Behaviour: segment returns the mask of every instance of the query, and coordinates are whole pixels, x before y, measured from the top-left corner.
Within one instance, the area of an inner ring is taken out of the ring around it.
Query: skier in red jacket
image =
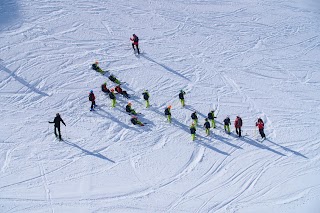
[[[242,120],[240,116],[237,116],[234,122],[234,127],[235,125],[236,132],[239,137],[241,137],[241,130],[242,124]]]
[[[138,35],[137,37],[134,33],[132,38],[129,39],[132,41],[132,46],[135,52],[135,46],[136,46],[138,54],[140,54],[140,51],[138,46],[139,46],[138,42],[139,44],[139,40]]]
[[[264,131],[264,123],[262,119],[260,118],[259,117],[257,122],[256,123],[257,128],[258,127],[260,135],[261,135],[262,139],[266,139],[266,137]]]

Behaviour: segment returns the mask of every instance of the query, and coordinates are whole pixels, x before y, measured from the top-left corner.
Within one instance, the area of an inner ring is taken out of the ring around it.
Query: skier
[[[267,138],[266,137],[264,131],[264,123],[262,119],[260,118],[259,117],[257,122],[256,123],[257,128],[258,126],[259,132],[263,140]]]
[[[54,123],[54,132],[56,137],[58,136],[56,130],[57,129],[58,129],[59,137],[60,140],[62,140],[60,128],[60,122],[61,122],[66,126],[65,122],[64,122],[60,116],[59,112],[58,114],[57,112],[55,119],[54,117],[54,121],[52,122],[49,121],[49,123]]]
[[[184,95],[187,94],[182,90],[180,90],[179,97],[182,107],[186,106],[185,105]]]
[[[208,115],[208,119],[211,120],[212,126],[212,128],[216,128],[215,119],[216,118],[218,117],[215,117],[214,112],[214,110],[213,110],[209,112]]]
[[[90,111],[94,111],[94,109],[96,106],[95,100],[95,96],[93,92],[93,90],[91,90],[89,94],[89,101],[91,101],[91,107]]]
[[[139,39],[134,33],[132,38],[129,39],[132,41],[132,46],[135,52],[135,46],[136,46],[138,54],[140,54],[140,51],[138,46],[139,46],[138,42],[139,44]]]
[[[121,82],[112,74],[107,78],[111,79],[109,80],[117,84],[121,84]]]
[[[240,116],[236,116],[236,118],[234,122],[234,127],[235,125],[236,132],[239,137],[241,137],[241,130],[242,124],[242,120]]]
[[[107,83],[106,82],[102,84],[101,87],[102,92],[109,94],[110,92],[110,91],[107,87]]]
[[[192,137],[192,141],[196,140],[195,139],[196,129],[195,123],[191,123],[193,124],[190,126],[190,132]]]
[[[98,65],[98,61],[97,61],[93,64],[92,65],[92,69],[102,74],[105,74],[105,70],[104,72]]]
[[[164,112],[166,117],[167,117],[168,122],[171,123],[171,105],[169,105],[165,110]]]
[[[129,102],[126,106],[126,112],[128,112],[130,114],[137,115],[136,111],[134,109],[133,110],[131,106],[133,105]]]
[[[227,116],[224,120],[224,129],[229,135],[230,133],[230,128],[231,122],[229,116]]]
[[[112,107],[114,108],[116,104],[116,97],[114,93],[114,89],[111,89],[109,95],[109,96],[112,101]]]
[[[198,120],[197,112],[195,110],[191,115],[191,117],[195,125],[197,126]]]
[[[118,85],[115,87],[115,91],[120,94],[124,96],[124,97],[128,99],[129,97],[130,99],[130,97],[127,92],[120,87],[120,85]]]
[[[211,135],[210,134],[210,127],[211,127],[209,122],[207,117],[205,120],[204,127],[206,131],[207,136]]]
[[[131,122],[133,125],[137,125],[144,126],[144,125],[141,121],[140,122],[136,116],[132,116],[131,121]]]
[[[121,87],[119,86],[121,85],[117,85],[115,88],[115,91],[120,94],[122,94],[123,91]]]
[[[150,105],[149,102],[149,98],[150,96],[148,92],[148,90],[144,90],[143,94],[142,92],[143,97],[146,102],[146,107],[147,109]]]

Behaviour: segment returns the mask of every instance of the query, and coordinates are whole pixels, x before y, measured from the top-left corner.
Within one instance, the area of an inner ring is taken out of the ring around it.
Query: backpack
[[[131,112],[131,108],[128,104],[126,107],[126,112],[130,112],[129,113]]]
[[[110,100],[111,99],[115,99],[115,95],[113,93],[109,93]]]
[[[213,120],[214,118],[212,113],[210,113],[212,112],[208,113],[208,118],[209,120]]]
[[[166,108],[165,111],[165,115],[170,115],[172,113],[170,113],[168,108]]]
[[[209,129],[210,127],[210,123],[209,122],[205,122],[204,127],[205,125],[205,128]]]
[[[91,92],[89,95],[89,101],[93,101],[93,96]]]
[[[184,94],[183,93],[179,93],[179,99],[184,99]]]
[[[134,38],[134,42],[139,42],[139,39],[136,35]]]
[[[115,82],[116,80],[116,78],[112,75],[110,75],[109,78],[112,82]]]
[[[136,118],[132,118],[131,120],[132,124],[136,125],[137,123],[137,119]]]
[[[148,100],[149,96],[148,93],[144,92],[146,93],[143,93],[144,100]]]
[[[241,128],[242,124],[242,120],[239,116],[238,122],[238,126],[240,126]]]
[[[197,115],[194,113],[192,113],[191,118],[193,119],[197,119]]]

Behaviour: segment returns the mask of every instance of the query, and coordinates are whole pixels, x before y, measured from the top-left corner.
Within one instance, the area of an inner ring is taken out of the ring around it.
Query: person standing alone
[[[259,117],[257,122],[256,123],[257,128],[258,126],[259,132],[263,140],[267,138],[266,137],[264,131],[264,123],[262,119],[260,118]]]
[[[95,96],[92,89],[89,94],[89,100],[91,103],[91,107],[90,111],[93,111],[94,109],[95,106],[96,108],[95,98]]]
[[[57,113],[55,119],[54,117],[54,121],[52,122],[49,121],[49,123],[54,123],[54,131],[56,138],[58,135],[56,131],[56,129],[58,129],[59,137],[60,140],[62,140],[60,126],[60,122],[62,122],[66,127],[66,125],[62,118],[61,118],[59,113]]]
[[[134,33],[131,39],[130,37],[130,39],[132,42],[132,47],[134,50],[135,52],[135,46],[137,49],[138,54],[140,54],[139,46],[138,42],[139,44],[139,40],[138,35],[137,37]]]

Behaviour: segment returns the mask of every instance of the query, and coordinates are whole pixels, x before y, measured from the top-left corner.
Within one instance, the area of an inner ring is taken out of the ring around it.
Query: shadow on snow
[[[190,81],[190,80],[181,74],[169,67],[156,61],[153,59],[147,56],[145,55],[147,54],[142,54],[141,56],[150,61],[162,67],[168,71],[188,81]]]
[[[114,161],[106,157],[99,153],[92,152],[85,149],[76,144],[69,141],[67,141],[63,140],[64,143],[68,145],[76,148],[80,150],[84,153],[88,155],[90,155],[101,159],[106,160],[110,162],[115,163]]]
[[[49,95],[41,91],[29,83],[27,82],[22,78],[18,76],[13,72],[1,64],[0,65],[0,70],[2,70],[8,73],[9,75],[22,84],[27,87],[34,92],[39,94],[40,95],[45,96],[49,96]],[[0,62],[2,61],[0,58]]]

